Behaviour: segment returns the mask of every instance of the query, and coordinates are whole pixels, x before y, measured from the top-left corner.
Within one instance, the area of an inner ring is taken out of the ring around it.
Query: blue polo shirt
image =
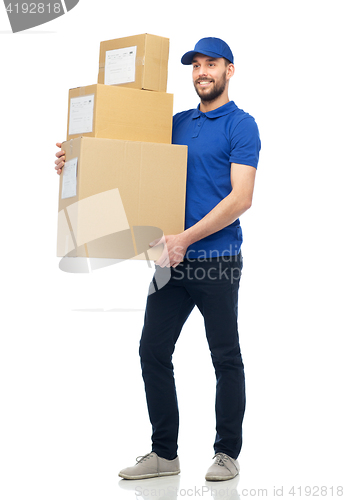
[[[173,125],[172,144],[188,145],[188,154],[185,221],[185,230],[194,225],[208,213],[224,198],[232,191],[230,175],[232,163],[244,164],[257,168],[261,144],[257,125],[253,117],[237,107],[235,102],[231,101],[226,104],[210,112],[204,113],[200,111],[200,107],[176,114],[173,119]],[[239,253],[243,239],[239,218],[229,226],[196,242],[187,248],[186,258],[203,258],[216,257],[222,255],[235,255]]]

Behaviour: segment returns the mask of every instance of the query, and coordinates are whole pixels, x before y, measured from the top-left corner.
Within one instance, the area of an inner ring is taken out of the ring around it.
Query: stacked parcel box
[[[163,234],[176,234],[184,230],[184,222],[187,146],[171,145],[173,105],[173,95],[166,93],[169,45],[169,39],[146,34],[101,42],[98,80],[97,84],[69,90],[67,140],[62,146],[66,153],[66,162],[60,179],[58,233],[58,256],[126,259],[133,258],[155,260],[159,254],[158,249],[150,249],[149,243]]]

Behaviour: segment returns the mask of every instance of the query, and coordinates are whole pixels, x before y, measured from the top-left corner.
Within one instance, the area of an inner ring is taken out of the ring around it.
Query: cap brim
[[[202,51],[204,52],[196,51],[189,51],[183,55],[181,59],[181,63],[185,65],[191,65],[193,61],[196,54],[200,54],[208,56],[215,58],[221,58],[225,57],[221,55],[220,54],[209,51]]]

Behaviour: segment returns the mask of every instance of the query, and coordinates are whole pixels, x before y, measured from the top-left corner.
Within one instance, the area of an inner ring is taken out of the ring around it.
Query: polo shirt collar
[[[198,106],[194,111],[192,118],[194,119],[200,117],[200,116],[204,116],[211,119],[213,118],[217,118],[229,114],[234,111],[235,111],[236,107],[234,101],[229,101],[229,102],[214,110],[204,113],[200,111],[200,103]]]

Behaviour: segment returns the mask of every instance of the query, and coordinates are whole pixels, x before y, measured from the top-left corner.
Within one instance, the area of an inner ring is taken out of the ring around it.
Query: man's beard
[[[202,78],[197,79],[195,83],[194,84],[195,89],[202,102],[208,102],[212,101],[216,99],[224,92],[226,85],[226,73],[225,71],[222,78],[217,84],[213,81],[215,80],[206,79],[208,81],[212,81],[214,83],[213,87],[211,91],[204,94],[200,92],[199,91],[197,84],[197,82],[206,80]]]

